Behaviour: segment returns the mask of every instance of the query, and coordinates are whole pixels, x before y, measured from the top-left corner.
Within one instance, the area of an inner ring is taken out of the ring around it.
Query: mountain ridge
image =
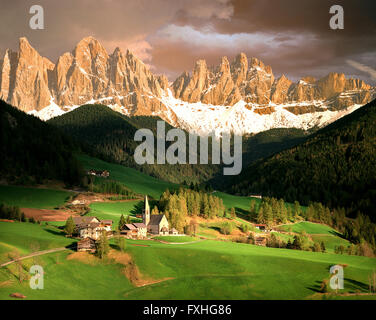
[[[55,64],[38,53],[30,44],[25,37],[19,39],[19,52],[14,52],[8,49],[0,63],[0,98],[28,113],[34,114],[44,120],[63,114],[85,104],[105,104],[114,110],[127,115],[159,116],[172,125],[201,134],[207,134],[213,131],[231,131],[238,134],[255,133],[278,127],[307,129],[317,126],[323,126],[355,110],[376,97],[376,89],[358,79],[347,79],[344,74],[331,73],[318,81],[308,76],[295,83],[283,75],[276,79],[270,66],[265,66],[263,62],[255,58],[249,58],[242,52],[230,63],[227,57],[223,57],[221,63],[214,67],[207,67],[205,59],[197,61],[192,73],[185,72],[170,85],[166,76],[153,74],[145,64],[128,50],[125,53],[118,47],[110,55],[95,37],[87,37],[81,40],[71,52],[66,52],[58,58]]]

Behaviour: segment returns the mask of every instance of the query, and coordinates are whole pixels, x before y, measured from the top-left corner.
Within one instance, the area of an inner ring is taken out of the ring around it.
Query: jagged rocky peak
[[[50,92],[48,87],[49,73],[54,68],[54,64],[46,58],[40,56],[38,52],[31,46],[26,38],[24,37],[19,39],[19,50],[16,54],[10,50],[6,50],[1,70],[1,78],[0,97],[10,103],[16,106],[23,111],[39,110],[50,103]]]
[[[262,89],[269,92],[274,80],[272,73],[271,67],[265,66],[263,62],[255,58],[248,59],[245,53],[241,53],[230,63],[227,57],[222,57],[221,62],[218,66],[208,70],[205,60],[197,60],[191,77],[186,72],[176,79],[173,85],[175,96],[187,102],[196,102],[201,101],[205,103],[217,105],[232,105],[244,98],[247,102],[262,103],[268,103],[269,99],[258,95],[262,93]]]
[[[96,102],[110,105],[123,112],[133,114],[147,114],[158,113],[165,109],[158,99],[168,89],[168,81],[166,77],[153,75],[146,65],[128,50],[124,54],[119,47],[110,55],[95,37],[87,37],[78,42],[74,49],[70,52],[65,53],[57,59],[56,65],[46,58],[40,56],[38,52],[30,45],[25,37],[19,39],[19,50],[17,54],[7,50],[0,66],[0,97],[10,103],[27,112],[32,111],[38,111],[48,106],[67,110],[71,107],[91,102]]]
[[[241,100],[245,101],[250,107],[255,104],[267,107],[270,103],[283,104],[305,103],[330,100],[327,105],[335,110],[358,104],[365,104],[372,98],[374,90],[362,80],[356,79],[346,79],[345,74],[332,73],[321,79],[317,80],[312,77],[304,77],[295,83],[290,80],[284,75],[276,79],[270,66],[266,65],[260,60],[256,58],[247,58],[246,54],[240,52],[230,65],[226,57],[222,58],[221,63],[216,67],[208,71],[204,60],[199,60],[196,64],[191,77],[188,73],[182,74],[173,84],[174,93],[176,97],[188,102],[202,102],[215,105],[233,105]]]
[[[182,95],[182,91],[186,88],[190,80],[190,76],[188,72],[186,71],[184,71],[181,75],[176,78],[172,85],[172,89],[174,94],[174,96],[179,97]]]
[[[248,70],[248,59],[245,53],[239,53],[241,54],[237,55],[234,61],[231,66],[231,72],[232,72],[235,85],[238,86],[246,79]]]
[[[271,92],[271,96],[270,100],[275,103],[278,104],[282,104],[287,102],[288,100],[288,96],[290,87],[292,86],[293,82],[287,78],[283,73],[282,76],[275,80],[272,87]]]
[[[117,111],[130,115],[157,115],[174,125],[198,132],[201,126],[210,131],[219,127],[223,130],[234,130],[238,132],[258,132],[268,128],[283,126],[294,126],[298,116],[311,113],[297,125],[304,128],[329,122],[336,117],[331,111],[340,111],[343,116],[349,107],[358,107],[376,98],[376,90],[360,79],[348,79],[342,74],[332,73],[318,80],[311,77],[304,77],[299,81],[293,82],[284,75],[275,78],[271,67],[256,58],[248,58],[245,53],[240,53],[231,61],[224,56],[217,65],[209,68],[205,60],[199,60],[194,64],[192,72],[184,72],[170,85],[166,76],[153,74],[149,67],[128,50],[124,51],[117,47],[111,54],[94,37],[86,37],[77,43],[74,49],[61,55],[55,64],[38,53],[24,37],[20,39],[18,53],[7,49],[0,59],[0,98],[23,110],[37,115],[44,119],[60,114],[82,104],[93,103],[105,104]],[[167,94],[171,88],[174,96]]]

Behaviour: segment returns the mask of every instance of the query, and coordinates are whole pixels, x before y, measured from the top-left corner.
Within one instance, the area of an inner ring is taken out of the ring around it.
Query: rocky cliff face
[[[185,72],[174,81],[170,87],[166,76],[155,76],[147,66],[129,51],[125,52],[118,48],[110,55],[94,37],[88,37],[81,40],[73,50],[60,56],[55,64],[43,57],[31,46],[26,38],[19,39],[19,52],[6,51],[4,56],[0,61],[0,98],[26,112],[34,114],[45,120],[73,109],[83,104],[94,103],[104,104],[119,112],[129,115],[158,115],[173,125],[183,127],[188,130],[205,133],[217,128],[222,130],[243,133],[257,132],[271,128],[284,126],[308,128],[317,125],[327,124],[376,98],[375,89],[358,79],[348,79],[342,74],[332,73],[319,80],[307,77],[295,83],[283,75],[276,79],[270,66],[265,66],[263,62],[255,58],[248,59],[244,53],[240,54],[230,63],[227,57],[223,57],[220,64],[215,67],[208,67],[204,59],[197,61],[192,73]]]
[[[245,54],[241,52],[230,65],[226,57],[222,58],[221,64],[212,70],[207,68],[205,61],[201,60],[197,62],[191,76],[186,72],[176,79],[173,85],[173,89],[175,97],[187,102],[194,103],[200,101],[207,104],[231,106],[242,100],[250,106],[256,105],[270,109],[271,104],[299,104],[305,102],[325,101],[327,106],[331,110],[339,110],[357,104],[365,104],[372,99],[373,91],[371,86],[358,79],[346,79],[345,74],[331,73],[324,78],[317,80],[311,77],[304,78],[295,84],[284,76],[276,79],[270,66],[265,66],[262,62],[255,58],[248,59]]]
[[[134,115],[158,113],[166,109],[156,97],[160,97],[162,93],[168,86],[167,78],[163,76],[154,76],[145,65],[130,52],[123,53],[118,47],[110,56],[98,41],[91,36],[80,41],[72,52],[68,52],[62,55],[55,64],[40,56],[35,49],[31,47],[26,38],[20,38],[19,53],[14,53],[8,50],[5,54],[1,68],[0,98],[27,112],[34,111],[39,111],[48,106],[52,103],[64,109],[74,106],[78,106],[90,102],[96,102],[110,105],[119,111]]]
[[[50,98],[51,94],[48,85],[49,74],[54,69],[54,64],[47,59],[40,56],[35,49],[31,47],[26,38],[20,38],[19,43],[19,52],[6,51],[1,68],[0,98],[8,102],[26,112],[34,109],[38,110],[50,104]]]

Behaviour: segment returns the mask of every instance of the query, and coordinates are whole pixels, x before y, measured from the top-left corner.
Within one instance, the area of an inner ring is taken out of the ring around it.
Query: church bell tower
[[[143,218],[143,222],[147,227],[150,221],[150,207],[148,202],[148,198],[146,194],[144,202]]]

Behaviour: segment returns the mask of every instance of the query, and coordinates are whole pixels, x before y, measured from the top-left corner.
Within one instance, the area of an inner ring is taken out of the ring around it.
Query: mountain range
[[[376,97],[376,88],[358,79],[347,79],[344,74],[332,73],[321,79],[306,77],[297,82],[293,82],[283,75],[279,79],[275,77],[270,66],[265,66],[263,62],[255,58],[249,58],[242,52],[231,62],[224,56],[219,66],[207,66],[205,60],[197,60],[192,73],[184,72],[171,84],[165,75],[154,75],[145,64],[128,50],[124,52],[118,47],[110,55],[94,37],[83,38],[76,46],[72,52],[63,53],[55,63],[39,54],[24,37],[19,39],[19,49],[17,53],[8,49],[0,63],[0,98],[22,110],[46,120],[73,110],[84,104],[103,104],[123,114],[131,116],[158,116],[173,126],[201,134],[229,131],[239,134],[255,133],[275,128],[297,128],[306,129],[324,126],[356,110]]]

